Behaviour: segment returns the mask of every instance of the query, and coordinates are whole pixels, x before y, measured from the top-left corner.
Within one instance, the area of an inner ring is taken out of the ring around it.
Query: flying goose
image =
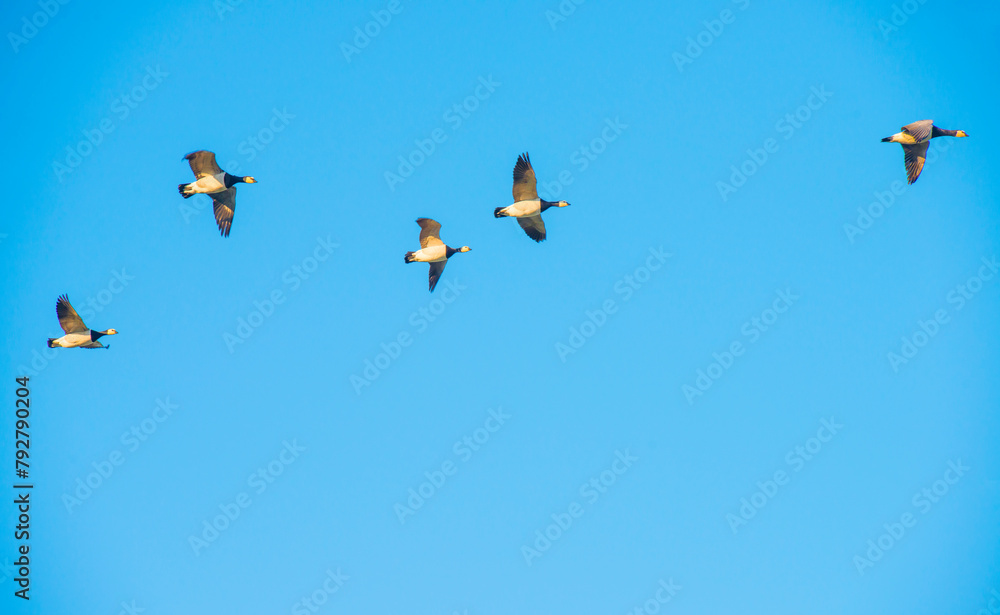
[[[536,177],[527,152],[518,157],[518,159],[513,171],[513,197],[515,202],[511,205],[503,208],[497,207],[494,212],[495,218],[508,217],[515,217],[522,228],[529,237],[537,242],[545,241],[547,232],[540,214],[551,207],[565,207],[570,205],[565,201],[550,202],[539,198],[536,189]]]
[[[49,348],[59,347],[68,348],[80,347],[85,348],[110,348],[97,341],[100,337],[107,335],[114,335],[118,333],[114,328],[103,331],[95,331],[88,328],[68,300],[68,296],[64,294],[58,298],[56,310],[60,325],[66,334],[59,338],[49,338],[47,343]]]
[[[425,262],[430,263],[429,272],[429,289],[432,293],[446,265],[447,261],[454,253],[467,252],[471,250],[467,245],[457,249],[446,246],[441,240],[439,236],[441,224],[432,219],[426,218],[420,218],[415,221],[421,228],[419,239],[421,246],[421,250],[405,252],[404,263],[419,262]]]
[[[934,125],[932,120],[921,120],[902,127],[900,132],[882,139],[882,142],[892,142],[901,144],[904,150],[905,165],[909,184],[914,183],[921,173],[925,161],[930,139],[943,136],[964,137],[969,136],[962,130],[951,130],[941,129]]]
[[[213,199],[214,213],[218,226],[223,237],[228,237],[234,215],[236,189],[234,184],[242,182],[250,184],[258,182],[251,176],[234,176],[224,171],[218,166],[214,153],[206,150],[198,150],[187,155],[183,158],[188,160],[196,178],[195,182],[179,185],[178,190],[185,199],[195,194],[207,194]]]

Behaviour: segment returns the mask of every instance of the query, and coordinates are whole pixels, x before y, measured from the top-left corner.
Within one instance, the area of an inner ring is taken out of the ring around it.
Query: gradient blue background
[[[13,560],[13,377],[31,372],[32,600],[24,605],[5,566],[0,591],[4,613],[119,613],[125,601],[154,613],[289,613],[337,568],[350,577],[319,613],[626,613],[653,597],[661,578],[682,586],[664,613],[977,613],[1000,586],[998,278],[957,311],[945,298],[999,251],[995,147],[999,8],[993,3],[928,2],[886,37],[878,25],[893,16],[892,2],[832,1],[818,5],[758,2],[584,3],[553,28],[545,12],[560,10],[557,1],[421,4],[402,1],[402,10],[349,62],[341,50],[386,2],[334,7],[246,1],[220,16],[211,2],[67,4],[16,53],[6,37],[41,9],[32,1],[6,3],[1,21],[6,160],[1,234],[3,341],[2,563]],[[878,140],[924,117],[966,132],[863,234],[849,241],[843,226],[904,175],[902,149]],[[205,196],[182,201],[175,185],[193,179],[182,155],[199,148],[214,150],[227,170],[257,176],[260,184],[240,187],[232,237],[220,239]],[[573,184],[540,195],[573,203],[545,214],[549,240],[537,245],[491,210],[510,203],[511,168],[526,149],[542,183],[569,171]],[[53,307],[65,291],[80,311],[123,269],[135,278],[86,324],[120,330],[109,351],[62,350],[46,359],[45,337],[61,335]],[[426,265],[403,265],[402,253],[416,248],[420,215],[440,220],[445,242],[473,249],[452,259],[434,295],[426,290]],[[886,357],[940,308],[952,318],[914,359],[894,373]],[[449,459],[459,469],[414,516],[400,524],[393,507]],[[791,479],[735,536],[725,518],[780,469]],[[528,567],[520,549],[574,501],[586,512]],[[735,340],[747,351],[691,406],[681,390]],[[918,522],[863,576],[852,559],[908,511]],[[242,491],[253,503],[197,557],[188,541]],[[608,298],[619,308],[583,347],[562,361],[554,348]],[[721,200],[717,185],[770,137],[779,147],[737,193]],[[359,395],[349,380],[403,331],[414,341]],[[801,297],[752,345],[740,329],[787,287]],[[62,499],[116,449],[126,461],[70,514]],[[592,505],[578,490],[626,449],[639,460]],[[831,416],[845,427],[797,473],[784,460]],[[275,289],[286,299],[233,353],[223,339]],[[384,176],[438,128],[448,137],[405,181],[391,189]],[[970,471],[925,515],[911,501],[960,458]],[[673,57],[728,7],[736,19],[681,72]],[[106,117],[114,130],[61,181],[52,168]],[[483,425],[492,407],[512,416],[467,463],[452,445]],[[136,451],[128,452],[120,436],[152,415],[158,398],[180,406]],[[294,291],[283,277],[328,236],[341,247]],[[285,440],[307,449],[259,495],[247,478],[279,456]],[[673,257],[627,300],[614,288],[660,246]],[[788,140],[775,126],[822,85],[833,95]],[[410,316],[440,297],[448,280],[467,287],[422,333]],[[500,84],[458,128],[443,117],[489,77]],[[585,170],[574,156],[615,119],[628,126]],[[114,104],[158,67],[168,75],[124,118]],[[275,108],[295,115],[264,149],[248,149],[247,140],[269,126]]]

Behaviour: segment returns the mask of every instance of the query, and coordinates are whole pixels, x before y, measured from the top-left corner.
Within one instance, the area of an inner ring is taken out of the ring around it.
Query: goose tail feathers
[[[503,210],[507,208],[500,207],[497,207],[494,212],[495,219],[496,218],[506,217],[508,215]]]
[[[178,190],[182,197],[183,195],[184,199],[189,198],[193,195],[190,193],[186,193],[185,190],[187,186],[187,184],[179,184],[178,186]]]
[[[410,251],[409,251],[405,253],[404,257],[404,261],[405,263],[409,263],[414,262],[414,252]]]

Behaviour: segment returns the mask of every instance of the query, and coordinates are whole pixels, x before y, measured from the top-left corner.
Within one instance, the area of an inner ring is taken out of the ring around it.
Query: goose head
[[[958,130],[955,135],[957,137],[968,137],[967,133],[963,130]]]
[[[467,252],[471,251],[471,248],[467,246],[463,246],[456,251],[459,252]]]
[[[114,335],[118,334],[118,333],[115,329],[111,328],[103,332],[104,335]]]
[[[239,181],[250,184],[257,183],[257,181],[254,177],[250,176],[241,177]]]
[[[568,202],[564,201],[559,201],[555,203],[555,206],[560,207],[566,207],[570,205]]]

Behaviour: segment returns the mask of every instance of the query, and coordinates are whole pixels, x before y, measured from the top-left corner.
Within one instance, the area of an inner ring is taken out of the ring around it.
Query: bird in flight
[[[550,202],[538,197],[536,186],[536,177],[528,155],[524,153],[519,156],[513,171],[513,183],[512,194],[515,202],[511,206],[495,208],[494,214],[495,218],[508,217],[515,217],[521,227],[528,236],[536,242],[540,242],[546,240],[546,230],[540,214],[551,207],[564,207],[569,206],[569,202],[563,201]]]
[[[49,348],[61,347],[66,348],[80,347],[85,348],[109,348],[109,346],[104,346],[98,339],[106,335],[114,335],[118,333],[114,328],[103,331],[90,330],[84,323],[69,301],[68,296],[64,294],[58,298],[56,306],[57,316],[61,327],[66,334],[59,338],[49,338],[47,343]]]
[[[258,183],[255,178],[248,176],[234,176],[222,170],[217,164],[215,154],[205,150],[198,150],[187,155],[183,158],[188,160],[196,178],[194,182],[179,185],[178,190],[185,199],[197,194],[207,194],[213,199],[214,214],[222,236],[228,238],[235,210],[236,183]]]
[[[419,251],[409,251],[404,254],[404,263],[419,262],[426,262],[430,264],[429,271],[429,290],[433,292],[449,258],[456,253],[467,252],[472,249],[467,246],[455,249],[444,244],[439,236],[441,224],[431,218],[420,218],[415,221],[421,228],[419,239],[421,247]]]
[[[921,120],[902,127],[900,132],[882,139],[882,142],[890,142],[902,144],[904,152],[904,160],[909,184],[914,183],[920,175],[925,162],[930,139],[943,136],[964,137],[969,136],[962,130],[950,130],[942,129],[934,125],[932,120]]]

